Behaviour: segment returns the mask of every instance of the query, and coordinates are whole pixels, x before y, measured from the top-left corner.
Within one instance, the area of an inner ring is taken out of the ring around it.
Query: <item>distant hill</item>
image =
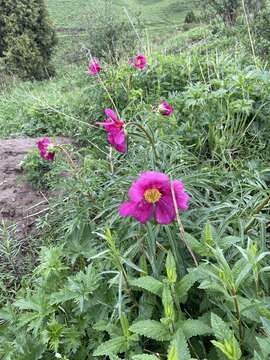
[[[114,0],[115,6],[119,8],[119,14],[125,16],[123,7],[126,7],[131,15],[140,13],[143,24],[153,37],[157,35],[171,32],[183,23],[186,13],[192,9],[196,10],[196,5],[200,2],[196,0],[118,0]],[[74,28],[74,29],[83,27],[86,16],[91,13],[95,1],[91,0],[46,0],[47,2],[50,14],[57,27],[61,29],[66,28]]]

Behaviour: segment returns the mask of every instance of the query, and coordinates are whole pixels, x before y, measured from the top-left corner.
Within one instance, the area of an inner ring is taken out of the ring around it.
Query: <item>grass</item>
[[[120,16],[127,17],[124,8],[126,8],[131,18],[135,16],[139,15],[145,30],[144,35],[148,41],[154,42],[159,44],[167,41],[167,39],[177,35],[183,24],[187,12],[195,9],[199,2],[198,0],[192,0],[188,1],[182,0],[122,0],[117,0],[112,3],[118,10]],[[75,2],[70,0],[46,0],[51,18],[58,30],[58,37],[59,43],[55,54],[54,61],[59,71],[67,64],[81,61],[83,55],[80,54],[80,49],[85,43],[84,39],[86,34],[83,30],[86,26],[88,16],[93,12],[93,8],[96,6],[96,2],[92,0],[79,0]]]
[[[186,13],[190,10],[196,8],[196,4],[199,4],[198,0],[192,0],[188,1],[182,0],[130,0],[115,0],[114,4],[124,16],[124,6],[131,14],[140,14],[147,30],[155,34],[160,33],[170,32],[183,23]],[[92,0],[79,0],[75,2],[71,0],[46,0],[51,16],[57,27],[75,28],[82,27],[86,19],[87,13],[91,13],[96,2]]]
[[[46,0],[51,18],[58,30],[59,43],[55,51],[54,62],[57,69],[57,78],[40,83],[36,82],[32,83],[28,82],[24,83],[19,82],[15,82],[2,92],[0,99],[0,136],[4,137],[22,135],[34,135],[27,124],[32,121],[31,114],[31,109],[40,106],[40,99],[44,99],[52,105],[65,104],[67,99],[72,99],[72,86],[73,82],[84,73],[84,65],[79,65],[86,62],[83,53],[79,52],[84,42],[84,32],[78,31],[85,26],[87,14],[91,12],[95,3],[93,0],[79,0],[75,2],[70,0]],[[126,16],[123,8],[126,7],[131,17],[135,14],[141,14],[142,20],[147,32],[151,37],[156,39],[155,47],[158,51],[176,44],[183,43],[193,38],[201,36],[201,30],[192,30],[188,32],[179,32],[179,28],[183,23],[186,12],[195,7],[197,0],[188,1],[162,0],[157,1],[147,0],[117,0],[114,3],[122,15]],[[167,37],[168,33],[173,33],[174,36]],[[12,83],[8,78],[7,83]],[[40,135],[38,128],[37,135]]]
[[[33,136],[38,136],[43,134],[42,128],[49,120],[50,107],[60,110],[64,108],[67,115],[70,114],[72,104],[76,101],[77,96],[81,96],[84,88],[83,83],[85,76],[84,68],[79,66],[70,66],[68,72],[64,72],[61,76],[51,80],[40,82],[22,82],[16,83],[10,89],[3,92],[0,97],[0,138],[11,137],[22,135]],[[63,134],[64,129],[61,123],[60,133]],[[77,89],[75,97],[74,95],[74,89]]]

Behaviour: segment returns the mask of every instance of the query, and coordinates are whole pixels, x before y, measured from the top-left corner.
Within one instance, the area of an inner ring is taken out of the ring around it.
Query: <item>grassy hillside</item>
[[[119,10],[119,14],[124,14],[123,8],[126,7],[131,14],[141,14],[141,17],[146,28],[156,35],[160,32],[169,32],[178,26],[182,24],[186,14],[190,10],[196,8],[196,4],[199,4],[198,0],[192,0],[188,1],[182,0],[131,0],[114,0],[115,5]],[[69,28],[76,27],[80,27],[84,24],[87,14],[91,13],[96,2],[92,0],[79,0],[75,2],[71,0],[47,0],[48,7],[52,18],[57,27],[65,27]]]
[[[180,32],[186,15],[188,11],[194,10],[195,14],[198,8],[199,0],[193,0],[187,1],[183,0],[116,0],[112,2],[118,11],[120,17],[127,18],[125,8],[131,18],[138,15],[144,28],[143,33],[146,39],[152,43],[163,43]],[[87,25],[87,19],[100,4],[92,0],[79,0],[75,2],[71,0],[46,0],[51,18],[55,24],[58,31],[58,39],[59,41],[55,56],[55,63],[59,70],[68,63],[73,63],[80,60],[79,50],[86,41],[87,34],[83,30]]]

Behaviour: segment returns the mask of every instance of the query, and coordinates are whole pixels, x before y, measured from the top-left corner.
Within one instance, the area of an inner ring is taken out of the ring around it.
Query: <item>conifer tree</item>
[[[0,0],[0,56],[3,60],[5,67],[8,72],[18,74],[21,78],[36,79],[42,79],[53,74],[53,68],[50,61],[56,41],[56,37],[54,29],[49,19],[44,0]]]

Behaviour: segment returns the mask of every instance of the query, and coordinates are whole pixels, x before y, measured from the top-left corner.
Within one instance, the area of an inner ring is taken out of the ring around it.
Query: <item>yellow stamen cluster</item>
[[[144,199],[149,203],[155,203],[159,201],[162,195],[157,189],[153,188],[145,191],[144,195]]]

